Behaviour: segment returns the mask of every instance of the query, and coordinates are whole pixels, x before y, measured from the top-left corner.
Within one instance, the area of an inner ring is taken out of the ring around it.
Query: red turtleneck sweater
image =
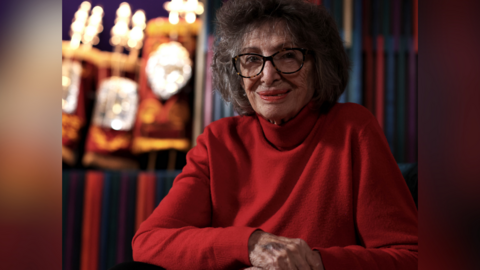
[[[168,270],[183,269],[239,269],[251,266],[248,255],[248,238],[254,230],[259,229],[277,235],[305,240],[313,249],[319,250],[326,270],[345,269],[417,269],[417,211],[415,205],[376,119],[362,106],[354,104],[337,104],[326,114],[319,115],[311,111],[308,104],[294,119],[281,126],[273,125],[258,115],[225,118],[210,124],[198,138],[197,145],[187,154],[187,164],[180,175],[176,178],[172,188],[153,213],[140,227],[133,240],[133,252],[134,260],[162,266]]]

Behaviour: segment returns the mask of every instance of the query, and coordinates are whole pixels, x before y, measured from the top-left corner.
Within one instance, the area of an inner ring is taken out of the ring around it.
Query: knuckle
[[[288,246],[288,250],[295,253],[298,253],[300,249],[300,246],[298,244],[294,243],[293,244],[289,244]]]
[[[297,246],[297,244],[293,242],[289,242],[291,243],[286,244],[286,247],[291,248],[293,248]]]
[[[303,239],[297,238],[297,244],[302,247],[305,247],[309,245],[303,240]]]
[[[288,258],[288,254],[287,250],[283,249],[279,251],[279,258],[285,259]]]
[[[307,269],[309,270],[310,268],[310,266],[308,264],[304,263],[299,263],[298,265],[298,269],[300,270]]]

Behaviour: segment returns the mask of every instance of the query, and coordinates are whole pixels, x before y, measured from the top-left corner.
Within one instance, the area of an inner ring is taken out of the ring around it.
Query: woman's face
[[[298,72],[291,74],[280,74],[273,66],[271,61],[267,61],[261,74],[253,78],[243,78],[243,86],[250,103],[255,112],[259,114],[271,122],[277,124],[282,124],[296,116],[299,111],[311,100],[314,92],[313,83],[312,61],[306,56],[304,65]],[[254,53],[269,57],[283,48],[291,48],[296,47],[292,39],[285,29],[282,23],[276,23],[273,28],[271,24],[267,24],[246,34],[241,53]]]

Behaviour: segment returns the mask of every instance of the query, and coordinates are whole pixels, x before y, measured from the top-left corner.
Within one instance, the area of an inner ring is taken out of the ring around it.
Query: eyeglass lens
[[[278,53],[273,56],[273,63],[276,68],[283,73],[289,73],[298,71],[302,66],[304,57],[302,51],[298,50],[286,50]],[[237,57],[239,58],[235,61],[236,69],[243,76],[249,77],[257,75],[261,72],[264,65],[264,59],[262,56],[254,54],[247,54]]]

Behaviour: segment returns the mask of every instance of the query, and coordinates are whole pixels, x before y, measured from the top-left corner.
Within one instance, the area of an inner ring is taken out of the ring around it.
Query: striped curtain
[[[150,172],[128,171],[87,171],[72,170],[63,172],[62,194],[63,200],[63,270],[106,270],[119,263],[132,261],[132,253],[131,242],[134,234],[140,225],[153,211],[170,189],[176,176],[181,172],[179,171],[160,171]]]

